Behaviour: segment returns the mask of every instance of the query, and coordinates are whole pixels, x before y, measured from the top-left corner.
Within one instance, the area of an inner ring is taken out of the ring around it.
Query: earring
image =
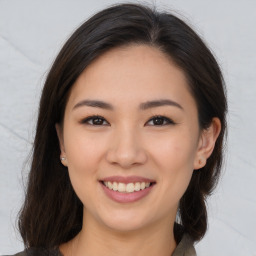
[[[204,157],[200,157],[198,161],[199,163],[199,165],[201,165],[205,163],[205,158]]]
[[[61,162],[62,161],[66,160],[66,157],[60,157]]]

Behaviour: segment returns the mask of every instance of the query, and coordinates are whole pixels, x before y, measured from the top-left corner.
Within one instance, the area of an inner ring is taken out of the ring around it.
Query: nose
[[[107,152],[106,158],[109,163],[113,164],[118,165],[124,169],[128,169],[133,166],[136,165],[144,164],[147,160],[147,156],[146,151],[142,144],[140,139],[138,133],[132,129],[130,129],[126,127],[127,128],[120,129],[118,132],[114,133]]]

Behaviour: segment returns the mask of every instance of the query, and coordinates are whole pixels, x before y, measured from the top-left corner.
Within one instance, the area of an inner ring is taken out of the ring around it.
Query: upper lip
[[[130,183],[143,182],[148,182],[152,183],[156,181],[154,180],[140,176],[126,176],[128,177],[120,176],[108,176],[110,177],[106,177],[102,179],[101,180],[101,181],[106,182],[108,181],[113,182],[117,182],[126,184]]]

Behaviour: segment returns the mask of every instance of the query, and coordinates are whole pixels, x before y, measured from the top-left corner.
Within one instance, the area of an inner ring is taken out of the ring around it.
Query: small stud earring
[[[66,157],[60,157],[61,162],[62,161],[66,160]]]
[[[198,161],[200,165],[204,164],[205,163],[205,159],[206,158],[200,157]]]

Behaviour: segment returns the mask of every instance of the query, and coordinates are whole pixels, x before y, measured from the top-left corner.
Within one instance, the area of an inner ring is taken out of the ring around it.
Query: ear
[[[61,161],[64,166],[67,166],[67,161],[65,149],[64,145],[63,134],[63,130],[60,124],[58,123],[56,123],[55,126],[59,142],[60,150],[61,151],[60,158]]]
[[[221,129],[221,123],[219,119],[219,118],[214,117],[216,118],[213,118],[211,124],[208,128],[203,130],[201,133],[198,145],[198,147],[196,155],[194,162],[194,169],[199,169],[205,166],[208,158],[209,158],[212,153],[214,149],[215,143],[220,133]]]

